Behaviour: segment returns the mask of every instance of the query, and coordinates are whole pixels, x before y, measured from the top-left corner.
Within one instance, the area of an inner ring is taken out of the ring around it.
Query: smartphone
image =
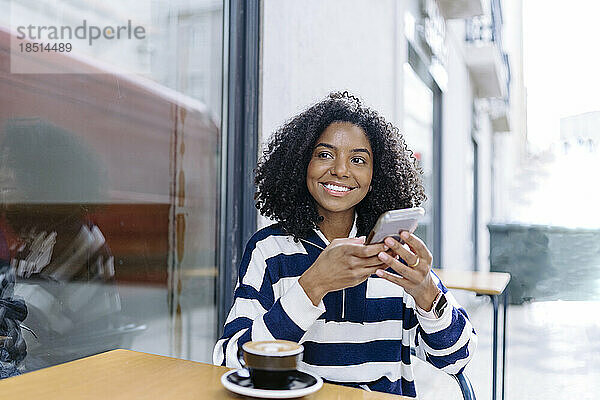
[[[374,227],[367,238],[365,244],[370,244],[381,243],[387,237],[392,237],[404,244],[404,242],[400,238],[400,232],[407,231],[412,234],[417,228],[419,219],[425,215],[425,210],[420,207],[415,207],[413,208],[401,209],[388,211],[382,214],[378,219]]]

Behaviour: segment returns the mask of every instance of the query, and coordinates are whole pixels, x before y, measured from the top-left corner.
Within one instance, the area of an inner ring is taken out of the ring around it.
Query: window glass
[[[424,240],[431,252],[435,254],[434,248],[433,217],[433,161],[433,94],[431,90],[418,76],[409,64],[404,63],[404,109],[403,134],[408,146],[414,153],[423,172],[422,178],[427,199],[422,206],[425,210],[425,217],[421,220],[415,234]]]
[[[108,0],[99,2],[0,0],[0,9],[12,11],[0,17],[0,275],[2,304],[10,304],[11,313],[0,313],[0,344],[2,351],[0,378],[26,372],[112,349],[123,348],[210,362],[216,335],[215,294],[222,82],[223,6],[221,1],[174,2],[163,0],[149,2]],[[78,26],[84,21],[100,26],[119,23],[145,27],[145,40],[97,41],[87,48],[74,39],[72,52],[52,52],[50,62],[24,50],[18,57],[23,66],[35,69],[29,73],[11,72],[12,43],[18,33],[9,21],[10,14],[21,21]]]

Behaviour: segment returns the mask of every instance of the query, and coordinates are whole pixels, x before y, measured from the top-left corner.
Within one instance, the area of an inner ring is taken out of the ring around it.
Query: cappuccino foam
[[[272,341],[255,341],[247,342],[242,346],[245,351],[252,354],[270,356],[284,356],[297,354],[303,352],[303,346],[300,345],[294,342],[282,340],[276,340]]]

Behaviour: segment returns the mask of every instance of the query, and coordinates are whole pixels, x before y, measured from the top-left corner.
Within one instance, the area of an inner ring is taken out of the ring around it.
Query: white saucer
[[[252,386],[247,370],[243,369],[238,369],[229,371],[222,375],[221,382],[225,388],[235,393],[246,396],[270,399],[284,399],[295,398],[309,395],[319,390],[323,385],[322,379],[318,376],[306,371],[296,371],[297,376],[306,376],[314,378],[315,382],[306,387],[278,390],[257,389]]]

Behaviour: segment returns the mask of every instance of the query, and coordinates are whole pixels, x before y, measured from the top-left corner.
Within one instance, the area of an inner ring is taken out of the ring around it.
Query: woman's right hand
[[[335,239],[327,246],[308,270],[303,273],[298,281],[314,305],[318,305],[324,296],[329,292],[355,286],[364,281],[384,264],[378,257],[379,252],[389,250],[383,243],[364,245],[365,237],[351,238]]]

